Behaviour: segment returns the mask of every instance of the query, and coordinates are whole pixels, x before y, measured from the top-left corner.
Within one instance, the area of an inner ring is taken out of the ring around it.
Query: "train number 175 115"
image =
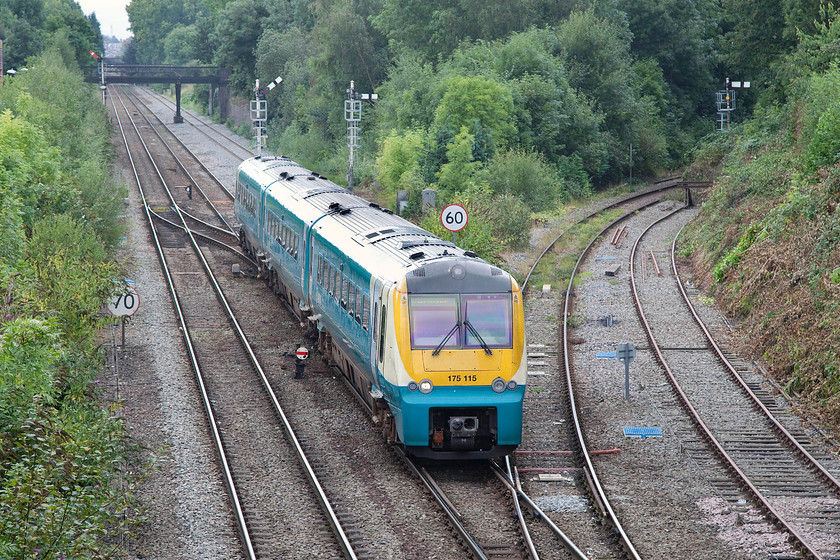
[[[473,374],[467,374],[463,375],[459,374],[449,375],[448,378],[449,382],[453,383],[468,382],[477,382],[477,375]]]

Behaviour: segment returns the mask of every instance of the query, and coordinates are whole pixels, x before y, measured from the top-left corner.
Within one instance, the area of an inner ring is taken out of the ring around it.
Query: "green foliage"
[[[576,0],[529,0],[517,2],[488,2],[473,0],[459,0],[455,2],[440,0],[384,0],[381,11],[372,19],[374,23],[389,39],[392,49],[399,53],[416,52],[429,61],[447,57],[466,41],[479,38],[490,40],[506,37],[512,33],[535,27],[541,27],[555,23],[557,19],[565,16],[577,2]]]
[[[108,142],[109,128],[96,86],[83,84],[80,74],[67,69],[76,64],[72,46],[73,36],[63,25],[51,37],[51,51],[30,60],[33,67],[0,85],[0,321],[0,556],[7,558],[110,558],[120,554],[112,548],[137,516],[122,516],[134,505],[130,479],[123,482],[120,465],[128,452],[121,423],[100,406],[97,378],[103,358],[96,345],[100,308],[114,290],[113,278],[121,276],[109,253],[122,231],[117,225],[124,195],[107,181],[111,152]],[[57,14],[67,2],[49,2],[48,8]]]
[[[557,201],[567,202],[571,199],[569,191],[565,190],[555,170],[551,168],[539,154],[531,152],[511,151],[497,153],[488,166],[488,182],[494,193],[515,196],[527,204],[533,212],[552,210]]]
[[[21,203],[23,225],[28,232],[38,217],[44,214],[69,212],[76,219],[91,225],[102,243],[111,248],[116,245],[123,231],[118,221],[125,193],[109,184],[108,171],[112,149],[109,142],[107,117],[95,86],[84,84],[79,74],[69,71],[62,63],[62,58],[53,50],[33,60],[33,69],[0,87],[0,178]]]
[[[320,48],[318,54],[314,58],[315,66],[324,76],[332,87],[340,91],[348,87],[351,80],[355,80],[358,91],[373,91],[384,78],[389,59],[387,49],[387,40],[378,30],[371,26],[370,19],[379,2],[358,2],[351,0],[316,0],[315,5],[316,23],[311,33]]]
[[[582,12],[575,12],[556,29],[560,52],[570,85],[594,101],[594,108],[604,115],[601,160],[588,161],[584,152],[584,163],[596,179],[602,182],[620,180],[632,168],[647,174],[667,166],[666,149],[667,142],[662,114],[666,105],[656,66],[649,63],[634,65],[630,48],[632,36],[623,18],[599,16],[593,8]],[[630,161],[629,147],[635,145],[633,162]]]
[[[761,229],[755,225],[751,225],[746,231],[734,248],[726,253],[720,261],[714,267],[713,272],[715,279],[719,283],[723,281],[727,273],[738,266],[744,253],[758,240],[763,239],[767,234],[766,230]]]
[[[198,3],[187,0],[133,0],[126,7],[134,39],[134,45],[136,62],[146,64],[160,64],[165,60],[164,43],[167,36],[176,27],[189,25],[195,22]]]
[[[462,248],[476,252],[480,257],[491,262],[498,262],[500,253],[509,248],[521,248],[528,240],[528,230],[521,225],[529,220],[530,212],[525,204],[515,197],[508,195],[494,195],[489,187],[470,183],[468,187],[453,198],[450,202],[461,204],[467,211],[469,218],[467,226],[457,234],[457,244]],[[421,226],[442,238],[450,238],[451,234],[441,225],[438,212],[431,212],[421,221]]]
[[[467,186],[473,183],[484,183],[484,177],[478,175],[482,170],[481,162],[475,161],[473,155],[474,136],[470,133],[465,125],[448,146],[446,154],[447,162],[442,165],[438,174],[438,183],[446,199],[458,192],[466,190]]]
[[[619,5],[627,15],[629,28],[633,35],[631,46],[633,52],[639,60],[653,60],[667,79],[667,84],[663,83],[670,93],[660,99],[671,98],[681,117],[690,117],[702,110],[708,102],[709,85],[714,81],[711,62],[716,56],[714,45],[719,32],[720,5],[715,0],[702,0],[695,2],[685,2],[678,0],[620,0]]]
[[[384,140],[377,163],[379,174],[379,179],[383,186],[392,190],[402,189],[406,183],[414,182],[413,177],[418,177],[419,165],[419,160],[423,139],[420,133],[415,131],[410,131],[398,136],[395,131]]]
[[[459,131],[466,127],[474,135],[477,131],[476,122],[481,128],[488,129],[495,143],[501,147],[507,146],[515,132],[512,122],[513,100],[510,90],[498,81],[478,76],[470,77],[453,77],[442,84],[443,95],[435,113],[435,121],[438,126],[447,125]]]
[[[39,32],[44,22],[44,5],[43,0],[31,0],[13,3],[7,0],[0,3],[0,37],[4,42],[4,64],[6,68],[19,68],[24,66],[27,58],[40,52],[43,44],[43,40]]]
[[[195,52],[195,46],[198,41],[198,28],[193,24],[189,25],[179,25],[173,28],[166,36],[163,42],[164,60],[165,64],[186,65],[197,58]]]
[[[0,182],[8,186],[11,195],[21,202],[23,226],[31,229],[40,209],[62,211],[69,203],[66,194],[56,187],[60,172],[59,168],[60,150],[48,144],[40,130],[23,119],[15,118],[9,109],[0,114]],[[20,100],[25,104],[28,100],[28,93]]]
[[[32,306],[39,311],[56,311],[66,335],[72,339],[78,339],[102,324],[97,315],[105,300],[114,293],[113,278],[119,275],[115,264],[107,262],[105,249],[90,228],[78,223],[66,214],[47,216],[36,222],[25,255],[28,264],[35,272],[39,287],[37,294],[30,294],[33,299]],[[71,245],[65,240],[74,240]]]
[[[285,130],[296,122],[296,113],[294,109],[298,101],[298,91],[305,93],[306,87],[311,83],[313,74],[311,61],[312,51],[306,35],[299,28],[291,28],[280,32],[268,27],[260,38],[255,51],[257,76],[263,84],[270,82],[279,76],[283,78],[282,87],[276,88],[272,91],[271,100],[268,104],[269,118],[273,129]],[[297,126],[304,124],[298,122]]]
[[[383,131],[379,136],[388,136],[391,130],[425,129],[429,127],[434,119],[434,112],[440,100],[440,95],[435,86],[437,79],[434,67],[430,64],[425,64],[415,55],[410,53],[395,57],[394,65],[389,71],[388,79],[376,90],[381,94],[375,109],[378,125]]]
[[[254,72],[255,60],[253,54],[263,30],[263,25],[268,14],[262,2],[255,0],[234,0],[227,4],[219,14],[213,36],[216,44],[214,62],[219,65],[234,69],[230,80],[239,91],[250,91],[253,87],[255,77]]]
[[[811,170],[815,170],[820,167],[832,165],[840,160],[840,102],[836,102],[820,115],[817,126],[808,148],[807,159]]]
[[[36,555],[43,558],[106,558],[111,555],[100,538],[125,532],[130,527],[119,515],[135,503],[129,488],[119,483],[120,473],[118,466],[127,451],[122,435],[122,426],[86,397],[98,382],[92,376],[98,361],[73,353],[62,343],[63,335],[52,320],[17,319],[0,323],[0,549],[7,558],[22,558]]]
[[[0,286],[5,284],[5,277],[14,271],[22,255],[25,239],[22,216],[23,214],[20,201],[10,189],[0,184]]]
[[[98,21],[85,16],[79,4],[75,2],[50,0],[45,3],[45,18],[43,29],[48,36],[60,32],[66,36],[75,54],[75,65],[85,66],[84,65],[92,66],[96,63],[89,54],[90,49],[99,53],[103,52],[103,41]]]

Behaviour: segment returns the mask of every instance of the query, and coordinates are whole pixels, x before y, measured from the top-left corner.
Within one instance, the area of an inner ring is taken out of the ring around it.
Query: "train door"
[[[374,326],[372,330],[370,356],[371,370],[374,374],[373,379],[378,381],[382,361],[380,347],[381,334],[383,326],[382,321],[382,311],[384,298],[382,281],[375,277],[372,281],[370,318],[371,316]]]

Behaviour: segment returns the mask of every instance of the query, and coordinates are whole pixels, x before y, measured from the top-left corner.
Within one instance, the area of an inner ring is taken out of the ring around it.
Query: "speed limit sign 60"
[[[441,222],[444,228],[450,231],[455,232],[462,230],[467,224],[468,218],[467,213],[464,207],[458,204],[450,204],[443,209],[441,215]]]

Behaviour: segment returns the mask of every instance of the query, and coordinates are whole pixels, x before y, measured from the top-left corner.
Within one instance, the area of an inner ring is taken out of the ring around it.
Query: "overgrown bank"
[[[766,103],[758,107],[752,120],[719,136],[699,153],[689,175],[716,175],[716,185],[697,222],[688,229],[686,254],[691,254],[704,284],[712,290],[718,303],[739,320],[744,329],[743,348],[772,367],[772,374],[787,388],[803,395],[835,425],[840,424],[840,211],[840,164],[840,67],[825,54],[838,44],[838,16],[832,12],[832,18],[814,41],[805,41],[790,59],[797,64],[801,75],[792,82],[784,103]]]
[[[120,217],[123,195],[112,185],[108,172],[112,158],[107,117],[97,88],[82,82],[69,41],[59,37],[45,54],[27,61],[30,70],[5,79],[0,88],[0,341],[0,558],[113,558],[116,554],[117,537],[131,529],[133,503],[130,478],[124,478],[121,468],[129,452],[117,407],[103,407],[99,380],[104,361],[97,337],[104,320],[100,313],[104,301],[113,294],[120,271],[112,256],[121,235]]]

